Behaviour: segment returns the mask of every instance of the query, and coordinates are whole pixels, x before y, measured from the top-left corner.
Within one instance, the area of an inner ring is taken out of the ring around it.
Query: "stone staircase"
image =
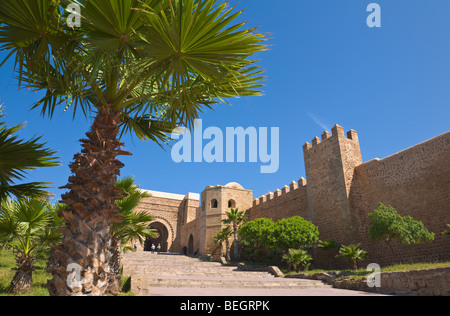
[[[216,289],[295,289],[328,288],[331,287],[320,281],[312,280],[308,280],[277,278],[267,272],[240,271],[234,266],[224,266],[217,262],[211,262],[176,254],[153,254],[146,252],[125,254],[123,262],[125,276],[131,276],[131,289],[134,294],[140,296],[151,295],[151,288],[195,289],[201,288]],[[211,289],[211,296],[215,294]]]

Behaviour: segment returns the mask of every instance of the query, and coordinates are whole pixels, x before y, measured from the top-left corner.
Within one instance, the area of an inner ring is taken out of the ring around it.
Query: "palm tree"
[[[48,195],[45,189],[49,188],[46,183],[40,182],[17,184],[14,182],[23,180],[27,171],[33,170],[40,167],[47,167],[58,166],[59,164],[53,156],[55,152],[48,149],[44,148],[45,144],[39,143],[40,138],[34,138],[27,141],[19,139],[16,133],[22,129],[23,124],[8,128],[5,122],[0,122],[0,201],[12,196],[16,196],[17,198],[36,197]],[[0,105],[0,119],[4,118],[3,109]]]
[[[140,190],[133,177],[125,177],[117,181],[116,187],[125,193],[123,199],[116,201],[116,205],[119,207],[118,211],[124,218],[123,222],[114,224],[111,229],[111,238],[110,249],[111,257],[109,263],[110,267],[109,284],[110,282],[108,293],[117,295],[121,287],[121,278],[120,273],[122,265],[122,253],[134,249],[126,246],[136,240],[142,245],[148,237],[152,238],[156,237],[154,230],[148,228],[149,225],[155,218],[144,211],[136,211],[136,207],[140,204],[142,199],[152,196],[144,191]]]
[[[336,257],[341,258],[343,258],[348,261],[351,261],[353,265],[353,270],[358,271],[357,261],[360,261],[366,258],[367,252],[361,249],[361,247],[358,243],[357,245],[343,246],[340,248],[339,253]]]
[[[220,257],[223,257],[223,242],[227,243],[226,244],[226,253],[225,257],[227,262],[231,261],[230,254],[230,250],[229,239],[233,233],[233,232],[230,227],[225,227],[217,233],[214,237],[214,239],[215,243],[219,244],[220,253]]]
[[[191,127],[202,111],[231,98],[261,95],[260,87],[264,78],[254,56],[258,52],[266,50],[266,36],[244,28],[246,22],[234,22],[241,14],[218,0],[1,0],[0,5],[0,38],[1,48],[10,52],[8,57],[15,56],[15,70],[20,86],[45,92],[45,96],[36,103],[33,108],[41,108],[42,115],[53,116],[56,109],[61,107],[66,111],[71,109],[74,115],[80,111],[87,117],[93,112],[95,118],[91,128],[82,141],[82,152],[75,155],[70,168],[73,174],[65,188],[70,191],[62,196],[62,202],[69,206],[60,214],[66,221],[63,243],[52,251],[56,264],[47,271],[54,275],[49,287],[50,295],[106,295],[109,255],[107,247],[111,225],[123,221],[115,202],[123,197],[114,186],[123,165],[116,157],[131,154],[121,149],[125,145],[118,139],[122,134],[132,133],[141,139],[163,143],[168,140],[167,134],[177,126]],[[69,4],[81,8],[81,27],[67,27],[63,11]],[[74,289],[67,285],[68,267],[74,263],[81,267],[80,286]]]
[[[289,249],[288,253],[282,256],[282,260],[284,261],[290,266],[297,272],[300,272],[301,268],[308,270],[311,260],[312,262],[312,257],[310,256],[308,252],[300,249]]]
[[[231,225],[233,231],[234,241],[233,239],[234,255],[234,260],[238,260],[239,256],[238,239],[238,232],[239,226],[243,223],[245,219],[244,212],[240,211],[237,209],[231,208],[230,212],[226,212],[227,218],[222,221],[224,225]]]
[[[0,208],[0,244],[7,245],[14,250],[17,266],[16,272],[11,283],[10,294],[26,293],[31,290],[35,256],[38,251],[44,251],[54,244],[60,242],[62,235],[58,230],[63,220],[56,215],[64,206],[60,204],[52,205],[44,199],[26,199],[24,200],[7,200],[1,203]]]

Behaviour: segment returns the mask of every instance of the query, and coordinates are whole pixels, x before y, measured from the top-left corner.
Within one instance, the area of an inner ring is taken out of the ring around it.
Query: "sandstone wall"
[[[298,216],[308,219],[308,211],[307,188],[306,180],[302,178],[297,182],[292,182],[289,187],[287,186],[283,187],[282,190],[277,189],[274,193],[270,193],[253,201],[253,207],[248,210],[246,214],[249,220],[254,220],[260,218],[270,218],[276,221],[284,218],[288,218]]]
[[[182,250],[185,246],[189,248],[189,239],[191,235],[193,239],[192,249],[191,250],[194,254],[200,247],[201,243],[205,243],[202,239],[204,238],[204,236],[200,234],[199,220],[194,220],[182,226],[180,230],[180,249],[181,249],[180,253],[182,253]]]
[[[381,160],[377,159],[357,166],[351,187],[350,199],[352,212],[353,227],[356,227],[354,240],[362,243],[364,248],[368,251],[371,258],[376,258],[378,264],[384,264],[401,261],[405,262],[434,261],[450,260],[450,237],[440,235],[450,222],[450,132],[437,137]],[[377,207],[379,202],[392,206],[403,216],[410,215],[416,219],[421,220],[428,229],[436,234],[436,240],[430,244],[406,247],[398,243],[394,245],[395,249],[394,253],[382,243],[373,243],[369,237],[369,221],[367,215]]]
[[[332,136],[326,132],[322,134],[322,139],[314,138],[311,146],[308,142],[303,146],[305,164],[306,178],[308,183],[307,187],[308,203],[308,217],[319,229],[321,240],[335,240],[344,244],[349,242],[352,238],[351,218],[352,214],[348,197],[355,167],[362,163],[361,155],[357,133],[351,129],[345,137],[344,130],[341,126],[337,125],[332,128]]]
[[[237,208],[242,211],[244,211],[252,205],[253,192],[245,189],[236,183],[230,183],[224,186],[217,185],[215,186],[208,186],[201,194],[202,205],[199,214],[198,223],[200,238],[200,254],[203,256],[212,254],[215,257],[219,256],[220,250],[213,237],[225,226],[221,221],[227,218],[226,213],[232,209],[230,208]],[[217,207],[214,207],[213,200],[217,201]]]
[[[395,293],[395,289],[403,290],[407,289],[409,295],[426,296],[450,296],[450,268],[442,268],[438,269],[422,270],[403,272],[381,273],[381,289],[376,289],[380,292],[391,290]]]
[[[179,237],[181,225],[178,223],[192,219],[196,211],[196,205],[198,208],[199,200],[197,195],[188,194],[187,196],[150,191],[148,191],[152,196],[148,198],[145,198],[137,208],[137,211],[145,211],[154,217],[155,221],[164,225],[168,232],[168,250],[171,252],[181,252],[182,248]],[[142,247],[138,247],[138,250],[143,251]]]

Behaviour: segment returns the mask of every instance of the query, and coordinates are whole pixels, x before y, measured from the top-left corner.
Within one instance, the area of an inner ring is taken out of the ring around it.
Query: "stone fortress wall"
[[[276,220],[297,215],[311,221],[318,226],[321,240],[334,240],[346,245],[360,243],[369,254],[367,261],[380,263],[384,265],[399,262],[443,261],[450,260],[450,237],[440,235],[450,223],[450,131],[439,136],[383,159],[375,159],[366,163],[362,162],[357,132],[352,130],[345,135],[342,127],[336,125],[332,130],[332,135],[326,132],[322,134],[322,138],[315,137],[311,144],[307,143],[303,146],[307,181],[302,178],[299,183],[293,182],[288,186],[255,200],[252,208],[246,211],[250,219],[265,217]],[[392,206],[403,216],[409,215],[423,222],[427,229],[435,233],[436,237],[432,243],[407,247],[397,242],[393,243],[394,252],[383,243],[374,243],[369,236],[369,220],[367,215],[377,207],[379,202]],[[325,264],[330,260],[317,251],[318,262]]]
[[[303,146],[306,177],[258,198],[254,199],[252,191],[245,189],[235,182],[224,186],[208,186],[201,194],[202,205],[199,205],[199,196],[194,194],[183,196],[158,194],[144,201],[141,207],[157,217],[157,221],[168,222],[172,231],[171,251],[180,252],[184,246],[189,246],[190,253],[199,250],[200,255],[217,254],[217,247],[211,239],[222,226],[221,221],[231,207],[246,211],[249,220],[265,217],[277,220],[294,216],[300,216],[311,221],[318,226],[321,240],[335,240],[342,244],[361,243],[363,248],[369,252],[368,261],[384,265],[397,262],[441,261],[450,259],[450,240],[441,234],[450,222],[450,132],[446,133],[388,157],[363,163],[359,143],[357,131],[351,130],[346,134],[341,126],[337,125],[332,128],[332,134],[324,132],[321,138],[315,137],[311,144],[307,143]],[[428,229],[436,233],[436,240],[431,244],[408,247],[394,243],[394,252],[383,244],[372,242],[368,235],[368,214],[376,208],[379,202],[393,206],[402,216],[409,215],[423,222]],[[317,252],[316,260],[319,265],[327,263],[329,259]]]

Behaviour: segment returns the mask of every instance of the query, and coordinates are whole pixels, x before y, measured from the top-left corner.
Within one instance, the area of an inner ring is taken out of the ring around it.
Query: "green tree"
[[[448,226],[449,230],[444,231],[442,234],[445,235],[450,235],[450,224],[446,225]]]
[[[247,222],[240,227],[238,232],[238,236],[243,245],[247,246],[251,246],[257,248],[264,247],[271,250],[275,244],[274,235],[275,223],[272,219],[266,218],[262,218]]]
[[[367,255],[366,251],[362,250],[360,244],[356,244],[358,245],[343,246],[340,248],[339,253],[336,257],[338,258],[342,258],[348,261],[352,261],[353,269],[358,272],[358,267],[357,262],[363,260],[364,260]]]
[[[234,238],[233,242],[234,252],[234,259],[238,261],[239,255],[239,249],[238,234],[238,230],[240,226],[244,221],[245,219],[244,212],[240,211],[237,209],[231,208],[230,212],[226,212],[226,214],[227,218],[222,221],[224,225],[230,225],[232,229]]]
[[[118,294],[122,285],[120,272],[122,265],[122,253],[128,251],[134,251],[133,247],[127,246],[135,241],[142,245],[147,238],[154,238],[156,234],[154,230],[148,228],[151,222],[154,221],[154,217],[145,211],[137,211],[136,209],[144,198],[152,196],[139,188],[135,183],[134,177],[124,177],[116,182],[116,187],[122,191],[123,198],[116,201],[116,205],[119,207],[118,212],[124,217],[122,222],[113,224],[111,230],[111,236],[110,249],[111,257],[109,263],[110,267],[109,280],[109,293],[114,295]]]
[[[225,257],[227,262],[231,261],[230,252],[230,247],[229,240],[233,233],[233,232],[230,227],[225,227],[217,233],[214,237],[214,241],[219,245],[220,253],[220,257],[223,257],[223,242],[227,243],[226,244],[226,253]]]
[[[290,249],[303,249],[312,248],[317,242],[319,238],[319,231],[317,226],[306,220],[300,217],[296,216],[291,218],[281,220],[275,223],[274,235],[274,239],[276,242],[273,246],[274,248],[281,249],[287,252]]]
[[[62,201],[69,207],[61,213],[67,223],[63,244],[51,251],[60,264],[51,267],[67,267],[74,263],[81,267],[81,288],[71,289],[66,282],[69,272],[62,268],[48,268],[54,279],[49,284],[50,295],[107,295],[108,252],[109,228],[122,220],[115,202],[123,198],[114,187],[123,165],[116,157],[131,154],[121,149],[124,145],[119,140],[120,134],[133,133],[140,139],[164,143],[175,126],[191,127],[202,111],[213,108],[216,103],[239,97],[261,95],[263,77],[254,55],[266,49],[266,35],[245,28],[246,22],[235,22],[243,11],[236,12],[225,3],[217,0],[3,0],[0,3],[0,37],[1,49],[9,51],[7,58],[15,56],[15,72],[20,86],[42,92],[44,96],[33,107],[41,109],[43,115],[53,116],[56,110],[72,111],[74,115],[81,111],[87,118],[92,112],[96,117],[82,144],[81,153],[75,155],[70,168],[73,174],[65,188],[70,191],[62,196]],[[81,7],[81,26],[67,27],[64,9],[70,4]],[[88,231],[95,235],[95,240],[83,236],[79,231]]]
[[[20,198],[47,196],[45,189],[49,188],[48,183],[39,182],[15,184],[18,181],[23,181],[28,171],[35,170],[36,168],[58,166],[59,164],[54,156],[55,152],[45,148],[45,144],[39,142],[41,138],[34,138],[28,141],[20,139],[16,134],[23,128],[23,124],[8,128],[5,122],[0,121],[0,201],[13,196]],[[0,119],[4,118],[3,109],[0,106]]]
[[[415,220],[410,216],[403,217],[391,206],[387,206],[380,202],[378,206],[372,213],[368,214],[370,220],[369,229],[369,234],[372,240],[377,241],[384,241],[390,248],[392,252],[394,251],[391,243],[395,240],[400,240],[404,245],[408,246],[415,244],[430,242],[434,240],[435,234],[427,230],[422,222]]]
[[[308,270],[312,259],[308,252],[300,249],[289,249],[287,254],[282,255],[282,260],[285,262],[297,272],[300,272],[303,267],[304,270]]]
[[[48,250],[50,246],[61,241],[62,234],[58,230],[62,224],[62,220],[56,214],[66,206],[59,204],[52,205],[44,199],[24,199],[15,201],[9,200],[3,201],[0,205],[0,244],[7,245],[14,251],[16,260],[17,267],[16,272],[11,282],[10,293],[14,294],[30,292],[32,284],[32,274],[35,269],[34,264],[35,257],[38,252]]]

